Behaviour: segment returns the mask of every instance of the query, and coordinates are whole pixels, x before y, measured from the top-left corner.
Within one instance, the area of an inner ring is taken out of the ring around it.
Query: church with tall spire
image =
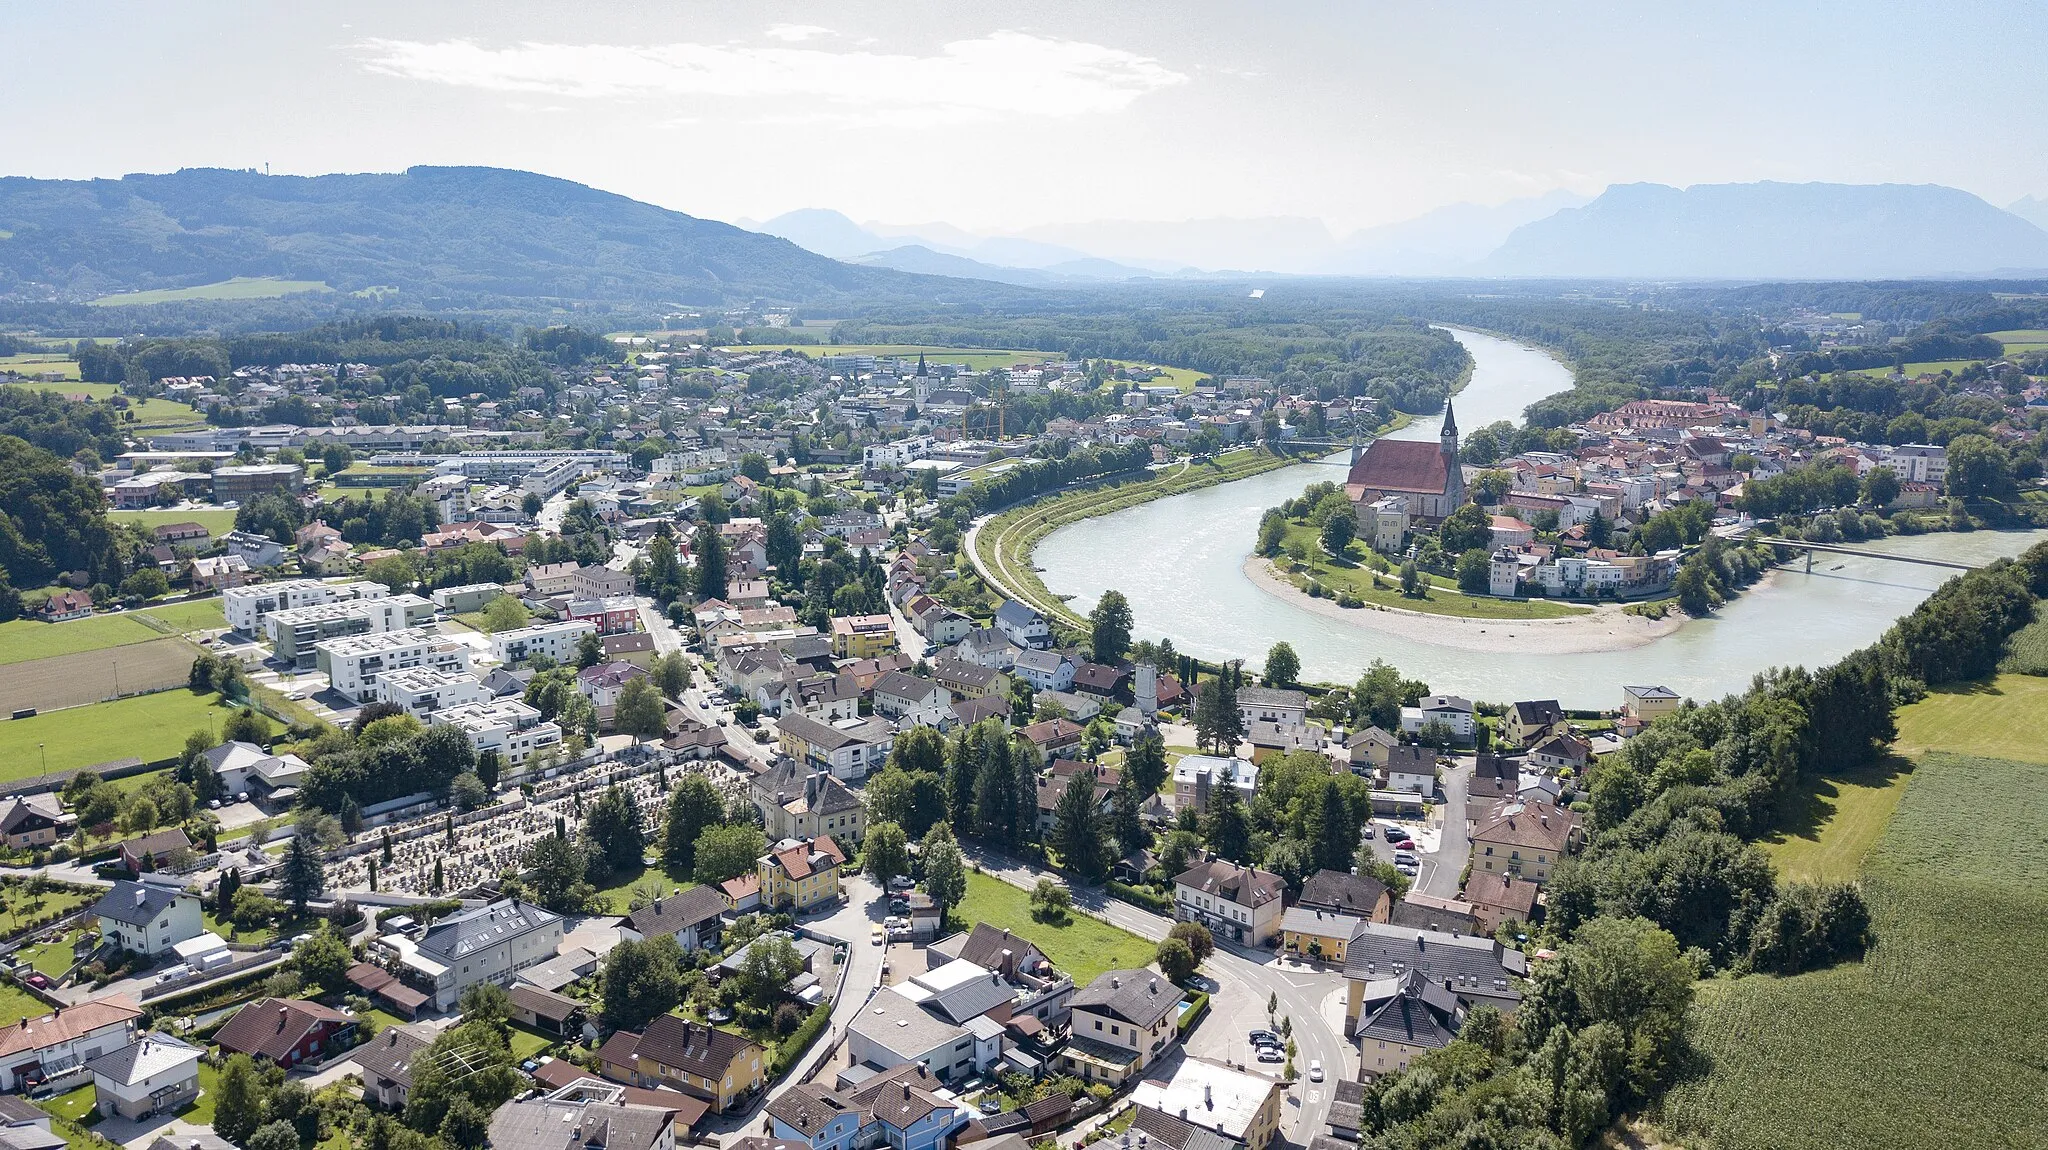
[[[1458,430],[1451,401],[1447,398],[1438,442],[1433,445],[1425,440],[1376,439],[1355,456],[1347,476],[1346,494],[1355,507],[1370,506],[1390,497],[1403,499],[1408,520],[1426,523],[1439,522],[1465,502],[1467,495],[1458,454]]]

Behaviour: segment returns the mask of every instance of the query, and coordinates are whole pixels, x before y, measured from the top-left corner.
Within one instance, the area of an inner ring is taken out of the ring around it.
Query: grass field
[[[217,730],[229,712],[217,705],[217,695],[196,695],[182,688],[168,691],[40,714],[29,718],[0,722],[0,781],[31,777],[48,772],[60,772],[126,757],[152,761],[178,754],[187,734],[196,729]]]
[[[1931,1144],[2018,1148],[2044,1145],[2041,1098],[2048,1093],[2048,1060],[2042,1057],[2040,1020],[2048,1017],[2048,984],[2039,977],[2041,955],[2048,944],[2048,810],[2048,765],[1932,753],[1915,769],[1888,830],[1865,866],[1863,883],[1877,939],[1865,961],[1787,978],[1757,976],[1704,986],[1692,1026],[1704,1072],[1674,1089],[1664,1103],[1667,1120],[1720,1150],[1921,1150]]]
[[[662,882],[665,891],[691,887],[698,885],[687,876],[679,878],[666,873],[660,866],[643,866],[628,873],[616,876],[605,886],[595,891],[598,896],[609,898],[612,914],[627,914],[633,886],[650,877]]]
[[[127,614],[91,616],[87,618],[55,623],[23,619],[0,624],[0,666],[155,640],[163,634]]]
[[[183,288],[149,290],[108,295],[89,301],[94,306],[125,306],[187,301],[232,301],[271,298],[306,292],[330,292],[332,288],[320,281],[287,280],[275,277],[235,277],[225,281]]]
[[[189,509],[159,509],[132,511],[108,511],[107,516],[110,521],[136,523],[147,529],[169,524],[192,522],[203,526],[216,537],[233,529],[237,511],[218,508],[193,508]]]
[[[775,353],[794,350],[815,358],[836,355],[864,355],[915,358],[921,351],[930,363],[960,364],[975,372],[1021,364],[1033,364],[1061,358],[1054,353],[1022,350],[950,348],[932,345],[841,345],[821,344],[755,344],[730,346],[720,350],[737,353]]]
[[[1348,591],[1366,603],[1398,609],[1465,618],[1516,620],[1554,618],[1589,613],[1588,608],[1541,599],[1513,599],[1467,595],[1457,590],[1456,581],[1423,573],[1430,587],[1426,598],[1410,598],[1401,593],[1398,567],[1380,576],[1381,586],[1375,587],[1374,571],[1354,559],[1335,560],[1320,547],[1315,530],[1305,523],[1288,522],[1283,548],[1297,543],[1306,548],[1313,564],[1298,571],[1290,570],[1287,561],[1276,562],[1275,571],[1303,590],[1311,579],[1332,592]],[[1352,544],[1352,552],[1363,553],[1364,544]]]
[[[1783,876],[1794,879],[1836,881],[1854,879],[1883,834],[1911,779],[1911,763],[1892,755],[1867,769],[1821,779],[1801,810],[1785,819],[1783,828],[1760,842]]]
[[[0,664],[0,700],[6,701],[6,711],[31,708],[48,711],[96,703],[123,695],[182,687],[188,682],[190,667],[199,649],[179,638],[160,635],[152,642],[126,644],[31,661]]]
[[[2020,329],[1988,333],[1990,337],[2000,342],[2009,356],[2037,350],[2048,349],[2048,330],[2038,329]]]
[[[0,357],[0,372],[11,371],[26,375],[55,374],[66,380],[79,380],[79,367],[77,362],[65,356],[50,352],[32,352]],[[101,385],[111,389],[112,385]]]
[[[221,599],[214,597],[167,604],[143,609],[132,614],[165,623],[174,631],[181,633],[225,628],[226,624]]]
[[[1937,374],[1944,371],[1959,373],[1973,364],[1983,362],[1979,360],[1962,359],[1958,360],[1932,361],[1904,364],[1903,368],[1908,380],[1923,374]],[[1889,366],[1874,368],[1858,369],[1853,373],[1882,378],[1889,377],[1894,370]]]
[[[1078,986],[1085,986],[1099,974],[1114,968],[1144,968],[1154,960],[1156,944],[1099,920],[1075,913],[1064,926],[1049,926],[1030,917],[1028,892],[985,874],[969,872],[966,898],[951,914],[969,927],[981,921],[1029,939],[1061,970],[1068,974]]]
[[[50,1013],[51,1008],[11,981],[0,982],[0,1026],[13,1025],[25,1019],[41,1017]],[[89,1086],[86,1093],[91,1094]]]
[[[1922,700],[1898,710],[1898,738],[1894,747],[1902,753],[1914,757],[1932,750],[2048,764],[2048,734],[2041,722],[2048,713],[2048,678],[2022,675],[2000,675],[1987,682],[1935,690]]]

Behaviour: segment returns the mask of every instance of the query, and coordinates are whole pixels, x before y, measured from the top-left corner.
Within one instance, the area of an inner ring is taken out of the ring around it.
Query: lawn
[[[1985,362],[1981,360],[1965,359],[1932,361],[1904,364],[1903,369],[1907,378],[1911,379],[1923,374],[1938,374],[1944,371],[1959,373],[1971,365]],[[1892,375],[1893,368],[1889,366],[1863,369],[1857,369],[1854,373],[1880,378],[1886,378]]]
[[[1031,918],[1028,892],[985,874],[969,872],[966,898],[951,914],[969,928],[981,921],[1032,940],[1059,969],[1068,974],[1078,986],[1085,986],[1098,975],[1110,969],[1146,967],[1153,961],[1157,947],[1154,943],[1099,920],[1075,913],[1064,926],[1050,926]]]
[[[52,623],[23,618],[0,624],[0,665],[23,662],[150,641],[164,637],[161,632],[124,613]]]
[[[679,878],[669,874],[659,867],[644,865],[640,868],[615,877],[606,885],[597,889],[596,894],[611,899],[611,913],[621,915],[627,913],[632,887],[651,876],[662,882],[665,892],[692,887],[698,885],[687,876]]]
[[[202,1060],[198,1072],[200,1095],[178,1114],[180,1119],[191,1124],[209,1126],[213,1123],[218,1087],[218,1070]]]
[[[1018,350],[951,348],[933,345],[838,345],[822,344],[761,344],[737,345],[720,349],[734,353],[776,353],[792,350],[817,358],[840,355],[870,355],[878,357],[900,357],[913,359],[922,351],[931,365],[944,364],[965,365],[969,370],[982,371],[1019,364],[1035,364],[1060,358],[1056,353]]]
[[[17,953],[17,957],[26,962],[35,970],[54,980],[66,973],[76,961],[72,943],[83,933],[83,928],[73,927],[55,941],[24,947]]]
[[[0,371],[11,371],[26,375],[59,374],[64,380],[73,381],[80,379],[78,364],[67,356],[49,352],[35,352],[0,357]],[[114,385],[102,385],[111,391]]]
[[[2048,712],[2048,677],[2005,674],[1984,682],[1934,690],[1924,699],[1899,709],[1897,714],[1898,738],[1894,748],[1904,755],[1917,756],[1930,750],[2048,764],[2048,736],[2040,721]]]
[[[136,614],[160,621],[178,633],[224,629],[226,625],[221,598],[194,599],[143,609]]]
[[[266,945],[279,937],[279,926],[274,923],[254,930],[242,931],[230,921],[220,919],[210,904],[203,910],[202,923],[205,930],[237,944],[256,946]],[[227,839],[228,835],[222,835],[222,839]]]
[[[0,1026],[13,1025],[25,1019],[38,1018],[51,1013],[51,1008],[22,988],[9,981],[0,981]]]
[[[2042,1146],[2041,1098],[2048,1093],[2048,1060],[2042,1059],[2040,1021],[2048,1016],[2048,985],[2039,977],[2041,953],[2048,948],[2048,856],[2038,848],[2048,836],[2048,765],[1936,753],[1922,759],[1862,876],[1876,941],[1865,961],[1787,978],[1756,976],[1705,986],[1692,1026],[1704,1070],[1667,1096],[1665,1114],[1680,1130],[1722,1150],[1920,1150],[1930,1144],[2014,1148]]]
[[[1299,543],[1312,562],[1299,570],[1291,570],[1292,560],[1276,560],[1273,569],[1300,589],[1312,579],[1330,592],[1348,591],[1367,604],[1432,614],[1479,619],[1541,619],[1586,614],[1589,608],[1541,599],[1506,599],[1486,595],[1474,596],[1458,592],[1455,580],[1423,573],[1430,586],[1426,599],[1410,598],[1401,592],[1398,566],[1378,576],[1381,586],[1375,587],[1375,571],[1352,558],[1334,559],[1322,550],[1314,529],[1304,522],[1289,521],[1284,538],[1283,550]],[[1362,554],[1365,545],[1354,542],[1349,550]]]
[[[139,523],[145,530],[168,524],[194,522],[206,527],[210,534],[217,537],[233,529],[238,512],[220,508],[190,508],[119,511],[108,511],[107,516],[110,521]]]
[[[130,756],[147,762],[174,756],[182,749],[186,735],[197,728],[216,731],[230,712],[217,706],[219,697],[177,689],[47,713],[0,723],[0,782],[52,772],[62,772]]]
[[[96,1090],[89,1081],[85,1085],[40,1101],[36,1104],[48,1112],[81,1124],[88,1124],[88,1118],[96,1118]]]
[[[225,281],[191,287],[159,289],[113,294],[88,301],[94,306],[116,306],[143,305],[196,300],[229,301],[274,298],[292,294],[310,292],[331,292],[332,288],[320,281],[290,280],[274,277],[235,277]]]
[[[557,1042],[557,1038],[519,1024],[509,1024],[508,1042],[515,1060],[520,1061],[535,1057]]]
[[[1760,841],[1782,875],[1788,878],[1823,881],[1853,880],[1882,836],[1911,779],[1911,763],[1897,756],[1888,756],[1872,767],[1819,780],[1798,810],[1788,814],[1779,830]]]

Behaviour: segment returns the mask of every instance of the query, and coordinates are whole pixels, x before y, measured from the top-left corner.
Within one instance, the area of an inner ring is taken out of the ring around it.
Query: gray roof
[[[719,918],[728,908],[722,895],[715,886],[695,886],[673,895],[658,897],[652,903],[629,914],[625,923],[648,939],[663,934],[676,934],[684,930]]]
[[[1020,668],[1048,673],[1055,673],[1066,658],[1057,652],[1034,649],[1020,650],[1015,659],[1015,665]]]
[[[1365,984],[1357,1033],[1361,1039],[1394,1041],[1435,1050],[1449,1044],[1462,1026],[1464,1015],[1455,994],[1412,968],[1400,976]]]
[[[351,1056],[366,1070],[410,1090],[412,1061],[417,1052],[431,1045],[428,1040],[402,1027],[393,1026],[385,1029],[368,1042],[357,1047]]]
[[[1347,979],[1375,981],[1394,978],[1409,971],[1417,971],[1439,986],[1448,980],[1457,994],[1518,1001],[1520,994],[1513,981],[1527,974],[1526,956],[1488,937],[1446,933],[1368,922],[1362,923],[1347,945],[1345,972]]]
[[[1387,888],[1375,878],[1324,868],[1308,878],[1298,900],[1299,907],[1331,911],[1370,918],[1382,898],[1388,894]]]
[[[526,933],[547,928],[560,922],[559,916],[522,900],[508,899],[458,913],[436,922],[419,941],[417,949],[442,962],[448,962]]]
[[[787,732],[820,749],[830,751],[858,743],[879,743],[889,741],[892,737],[887,723],[871,719],[862,723],[841,728],[798,713],[786,714],[777,720],[777,729]]]
[[[1035,622],[1043,622],[1043,617],[1027,606],[1015,600],[1006,600],[1000,605],[995,613],[995,618],[1015,626],[1028,626]]]
[[[1071,1001],[1072,1009],[1085,1009],[1119,1018],[1142,1029],[1148,1029],[1177,1008],[1182,999],[1181,991],[1159,973],[1140,969],[1113,969],[1098,976],[1086,987],[1077,992]]]
[[[930,698],[935,692],[945,695],[945,689],[934,681],[900,671],[890,671],[877,678],[872,689],[874,694],[909,700],[921,700]]]
[[[1150,1107],[1139,1105],[1130,1129],[1146,1134],[1152,1143],[1164,1145],[1171,1150],[1241,1150],[1241,1145],[1224,1135],[1211,1131]]]
[[[673,1120],[668,1111],[648,1107],[535,1099],[505,1103],[493,1113],[487,1143],[495,1150],[583,1150],[590,1146],[602,1146],[606,1150],[652,1150]]]
[[[202,1051],[197,1048],[162,1033],[152,1032],[142,1036],[130,1045],[106,1054],[87,1063],[87,1067],[94,1075],[124,1084],[132,1084],[162,1073],[181,1063],[190,1062],[195,1074]]]
[[[98,917],[129,925],[144,925],[155,919],[172,905],[183,892],[176,888],[127,880],[117,880],[110,891],[94,904],[93,913]]]
[[[1239,706],[1305,708],[1307,704],[1307,695],[1303,691],[1260,687],[1241,687],[1237,690],[1236,697]]]
[[[946,1021],[926,1011],[893,989],[882,988],[864,1005],[848,1025],[848,1030],[904,1057],[910,1057],[953,1043],[969,1033],[965,1028]]]

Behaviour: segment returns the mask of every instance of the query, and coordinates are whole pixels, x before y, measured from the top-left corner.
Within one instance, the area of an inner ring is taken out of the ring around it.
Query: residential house
[[[969,699],[956,702],[950,708],[955,725],[964,727],[991,720],[1008,726],[1013,710],[1008,698],[991,696],[983,698]]]
[[[1237,692],[1238,709],[1247,728],[1256,723],[1269,723],[1285,729],[1298,730],[1306,726],[1307,694],[1301,691],[1260,687],[1242,687]]]
[[[1014,659],[1013,668],[1015,674],[1029,683],[1034,691],[1065,691],[1071,688],[1074,680],[1075,664],[1071,658],[1058,652],[1049,650],[1028,649],[1019,651]]]
[[[685,951],[716,949],[720,939],[724,915],[728,908],[724,899],[714,887],[696,886],[668,895],[655,897],[649,904],[631,912],[618,924],[622,938],[636,941],[667,935],[675,937]]]
[[[597,1052],[604,1075],[612,1080],[643,1088],[670,1088],[709,1102],[714,1110],[723,1114],[744,1102],[764,1086],[766,1078],[766,1050],[743,1037],[667,1013],[652,1020],[643,1032],[616,1031]]]
[[[994,626],[1020,648],[1042,649],[1051,646],[1051,635],[1049,624],[1045,617],[1023,603],[1013,600],[1005,600],[998,608],[994,617]]]
[[[1183,993],[1155,971],[1138,969],[1115,969],[1102,973],[1072,997],[1069,1041],[1059,1056],[1060,1069],[1089,1083],[1104,1081],[1116,1088],[1147,1069],[1178,1041],[1178,1022]]]
[[[1359,924],[1366,920],[1359,915],[1342,913],[1315,907],[1297,905],[1286,909],[1282,914],[1280,949],[1284,954],[1319,961],[1342,963],[1349,938]]]
[[[399,953],[405,976],[432,994],[436,1010],[452,1010],[467,987],[484,982],[508,988],[520,972],[554,957],[563,939],[563,923],[559,915],[518,899],[503,899],[453,914],[434,923],[416,943],[404,939],[390,940]]]
[[[1393,926],[1469,935],[1481,934],[1477,916],[1472,905],[1462,900],[1427,895],[1412,890],[1394,905],[1387,921]]]
[[[543,1032],[573,1039],[582,1036],[585,1028],[586,1004],[573,998],[521,982],[513,985],[508,993],[512,1021]]]
[[[1622,713],[1628,717],[1645,724],[1677,710],[1681,701],[1680,696],[1669,688],[1659,685],[1623,686]]]
[[[264,998],[243,1007],[216,1033],[215,1043],[224,1054],[241,1053],[287,1070],[309,1061],[318,1061],[325,1054],[351,1047],[358,1025],[355,1017],[308,1000]]]
[[[57,622],[86,617],[93,614],[94,608],[91,596],[83,590],[61,589],[50,595],[39,610],[38,615],[46,622]]]
[[[936,681],[897,671],[889,671],[875,681],[872,691],[873,706],[876,713],[898,721],[901,725],[919,725],[943,728],[952,724],[951,698],[947,689]]]
[[[1203,755],[1185,755],[1175,764],[1173,772],[1175,808],[1205,811],[1214,788],[1226,785],[1234,785],[1248,806],[1256,789],[1259,767],[1242,759]]]
[[[1506,921],[1529,923],[1535,920],[1540,888],[1537,883],[1503,872],[1483,872],[1475,872],[1468,880],[1463,891],[1463,901],[1471,905],[1478,928],[1490,934]]]
[[[635,680],[648,678],[649,674],[645,669],[629,662],[598,663],[577,672],[576,683],[578,691],[591,701],[594,707],[602,710],[615,707],[626,685]]]
[[[1347,1033],[1353,1033],[1359,1042],[1362,1074],[1374,1078],[1404,1071],[1413,1059],[1432,1050],[1442,1049],[1458,1036],[1469,1010],[1453,991],[1413,968],[1363,983],[1358,990],[1359,1007],[1355,1027],[1347,1017]]]
[[[500,1150],[673,1150],[700,1114],[685,1114],[665,1105],[649,1105],[646,1092],[584,1078],[537,1098],[524,1096],[505,1103],[492,1112],[485,1145]]]
[[[190,583],[195,591],[223,591],[248,585],[254,577],[250,562],[243,554],[231,553],[218,556],[197,557],[191,562]]]
[[[1355,916],[1368,921],[1386,922],[1393,906],[1390,892],[1382,883],[1370,876],[1323,868],[1310,876],[1304,884],[1296,905],[1302,907]]]
[[[1208,927],[1217,939],[1262,947],[1279,935],[1283,907],[1284,881],[1277,875],[1217,859],[1197,865],[1175,877],[1175,919],[1196,922]]]
[[[54,1013],[0,1027],[0,1091],[21,1092],[32,1090],[56,1075],[134,1043],[142,1011],[133,1000],[119,994],[58,1008]]]
[[[411,1088],[414,1062],[419,1053],[432,1043],[404,1026],[390,1026],[377,1033],[374,1038],[358,1047],[352,1057],[360,1068],[365,1098],[388,1110],[401,1109],[407,1102]]]
[[[929,970],[960,959],[993,973],[1023,992],[1010,1004],[1009,1024],[1022,1032],[1036,1033],[1032,1027],[1019,1021],[1028,1017],[1042,1027],[1059,1027],[1066,1023],[1074,985],[1065,975],[1059,973],[1035,944],[1007,930],[977,922],[972,931],[937,941],[928,948],[926,959]]]
[[[859,616],[836,616],[831,619],[832,650],[835,657],[843,659],[857,659],[874,657],[897,649],[898,643],[891,615],[885,613]]]
[[[15,796],[0,803],[0,838],[10,850],[23,851],[51,845],[68,836],[76,828],[76,816],[63,811],[55,794],[40,794]]]
[[[1473,741],[1476,729],[1476,710],[1471,700],[1449,695],[1432,695],[1420,698],[1418,706],[1401,708],[1401,727],[1404,734],[1420,734],[1427,725],[1438,723],[1448,727],[1455,739],[1463,744]]]
[[[1136,1112],[1131,1128],[1142,1140],[1163,1150],[1266,1150],[1277,1139],[1286,1084],[1264,1074],[1240,1071],[1204,1058],[1189,1057],[1182,1059],[1164,1082],[1151,1077],[1140,1082],[1130,1097]]]
[[[205,933],[200,898],[174,886],[120,880],[93,905],[92,913],[99,919],[106,943],[140,955],[153,956],[168,952],[176,945]]]
[[[232,741],[209,749],[203,756],[219,778],[222,789],[230,795],[246,791],[261,795],[300,785],[311,766],[295,754],[273,755],[256,744],[243,741]]]
[[[847,1026],[847,1051],[855,1064],[887,1069],[916,1065],[943,1082],[960,1082],[980,1071],[976,1058],[977,1036],[974,1030],[925,1007],[905,994],[902,987],[882,987],[868,999]],[[995,1024],[988,1042],[1000,1051],[1001,1025]]]
[[[770,909],[801,914],[829,903],[836,903],[840,896],[839,868],[845,864],[846,856],[830,835],[808,840],[786,839],[778,841],[757,862],[761,903]]]
[[[801,714],[783,715],[775,724],[782,753],[792,758],[828,770],[841,780],[860,780],[883,765],[893,744],[893,732],[888,722],[878,719],[849,719],[827,724]]]
[[[973,1115],[945,1089],[945,1084],[922,1063],[912,1061],[867,1078],[847,1089],[826,1089],[822,1083],[808,1083],[785,1092],[768,1109],[769,1129],[787,1150],[853,1150],[857,1147],[889,1147],[893,1150],[944,1150]]]
[[[953,657],[965,662],[999,671],[1008,672],[1022,649],[1004,631],[991,627],[972,630],[960,639],[952,649]]]
[[[1498,814],[1479,823],[1470,836],[1472,874],[1503,873],[1541,883],[1546,882],[1552,869],[1564,856],[1576,836],[1577,818],[1573,813],[1545,802],[1517,802],[1507,804]]]
[[[1007,702],[1010,692],[1010,681],[1002,672],[986,666],[951,658],[943,658],[932,661],[932,679],[959,699],[968,700],[993,697]]]
[[[1030,724],[1018,729],[1017,735],[1030,744],[1039,754],[1041,762],[1061,757],[1062,752],[1078,748],[1085,732],[1084,725],[1068,718],[1053,718]]]
[[[1397,745],[1387,750],[1384,768],[1386,776],[1386,790],[1410,792],[1421,795],[1434,795],[1437,782],[1437,750],[1433,747],[1417,745]]]
[[[1564,715],[1558,702],[1553,699],[1515,702],[1506,709],[1501,730],[1504,742],[1512,748],[1526,748],[1564,722]]]
[[[1370,776],[1386,766],[1391,749],[1400,745],[1398,738],[1376,726],[1368,726],[1351,735],[1347,741],[1348,756],[1352,771],[1356,774]]]
[[[1344,973],[1348,984],[1345,1034],[1356,1036],[1364,1011],[1366,986],[1413,970],[1435,985],[1447,987],[1466,1006],[1490,1005],[1511,1014],[1522,999],[1517,983],[1528,975],[1527,958],[1521,951],[1506,947],[1491,937],[1413,928],[1395,924],[1361,923],[1348,945]]]
[[[1115,768],[1069,759],[1054,759],[1051,763],[1052,770],[1038,780],[1036,787],[1036,825],[1041,835],[1051,834],[1057,820],[1057,808],[1072,780],[1085,775],[1092,780],[1093,799],[1097,810],[1106,814],[1111,808],[1112,798],[1120,776]]]
[[[203,1050],[164,1034],[152,1031],[130,1045],[93,1059],[86,1064],[93,1081],[96,1111],[102,1118],[119,1117],[137,1121],[160,1114],[173,1113],[200,1095],[199,1071]]]
[[[750,798],[762,813],[766,832],[772,840],[817,838],[824,835],[857,843],[865,839],[865,811],[859,797],[830,773],[793,759],[780,758],[766,771],[749,779]]]
[[[1544,737],[1529,748],[1525,758],[1528,763],[1554,775],[1567,769],[1577,774],[1583,773],[1592,756],[1592,744],[1586,738],[1564,731]]]
[[[1519,767],[1516,761],[1484,751],[1477,753],[1474,771],[1467,783],[1467,810],[1483,811],[1491,804],[1515,799],[1519,789]]]

